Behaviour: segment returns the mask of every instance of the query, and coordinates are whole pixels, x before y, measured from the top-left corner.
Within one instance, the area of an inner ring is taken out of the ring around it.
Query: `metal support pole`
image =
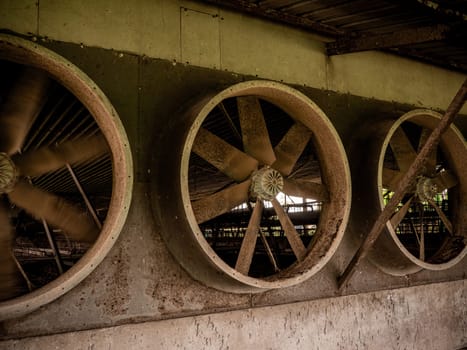
[[[48,241],[53,253],[57,266],[60,275],[64,274],[63,265],[63,264],[55,241],[51,233],[47,223],[45,219],[41,217],[41,221],[43,225]],[[29,179],[29,183],[32,185],[33,184],[31,179]],[[22,273],[25,278],[26,278],[24,271],[22,269]],[[18,267],[20,267],[18,261],[17,263]],[[27,279],[28,283],[28,287],[30,282]]]
[[[279,272],[280,270],[275,259],[269,244],[265,235],[260,228],[259,231],[260,237],[264,246],[268,257],[270,261],[273,266],[275,272]]]
[[[34,284],[31,282],[26,273],[22,267],[20,263],[17,259],[15,255],[11,251],[11,256],[16,265],[22,276],[25,280],[27,284],[29,291],[31,292],[36,288]]]
[[[461,87],[452,101],[444,115],[437,126],[430,135],[412,164],[397,185],[393,196],[381,213],[379,217],[374,224],[372,228],[355,254],[342,275],[338,278],[338,287],[341,289],[346,286],[361,261],[367,254],[369,250],[379,236],[384,227],[389,220],[408,189],[412,186],[418,175],[427,161],[429,154],[437,147],[442,135],[449,127],[454,120],[457,114],[462,107],[467,97],[467,79]]]
[[[97,216],[96,212],[83,189],[76,175],[70,165],[67,162],[66,166],[69,172],[72,177],[75,184],[83,198],[87,207],[93,218],[98,228],[100,229],[102,228],[102,224]]]
[[[56,262],[59,273],[61,275],[64,273],[63,266],[59,251],[56,243],[51,233],[47,223],[44,219],[42,219],[42,223],[44,228],[51,248]]]

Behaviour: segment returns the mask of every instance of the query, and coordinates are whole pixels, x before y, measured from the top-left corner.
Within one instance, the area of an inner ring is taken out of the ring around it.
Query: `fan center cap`
[[[420,177],[418,181],[417,182],[416,189],[416,193],[418,197],[422,200],[432,199],[438,192],[438,187],[434,181],[430,178],[424,177]]]
[[[250,188],[250,193],[253,198],[257,198],[269,201],[276,197],[278,193],[282,191],[284,182],[281,174],[277,171],[266,166],[252,173],[252,182]]]
[[[10,192],[13,188],[17,178],[17,171],[15,166],[10,157],[6,153],[0,152],[0,193],[5,193]]]

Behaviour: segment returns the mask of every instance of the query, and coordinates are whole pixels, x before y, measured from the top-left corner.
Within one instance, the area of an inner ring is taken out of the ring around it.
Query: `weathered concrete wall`
[[[153,218],[149,202],[150,190],[149,182],[153,174],[140,177],[134,189],[132,204],[127,222],[116,245],[98,268],[78,286],[56,301],[26,316],[4,322],[1,328],[4,338],[17,338],[89,330],[89,333],[73,333],[69,348],[88,345],[87,334],[94,340],[102,331],[91,330],[118,325],[127,325],[131,331],[141,328],[141,339],[148,337],[147,344],[153,344],[152,334],[159,334],[156,327],[176,327],[178,333],[190,332],[190,324],[201,317],[183,319],[179,325],[175,319],[195,315],[215,314],[221,311],[245,310],[254,307],[261,312],[265,323],[268,315],[277,323],[288,318],[294,307],[292,302],[334,297],[310,305],[322,315],[324,305],[329,308],[327,314],[338,319],[355,311],[362,325],[367,317],[367,310],[353,304],[364,303],[370,309],[372,297],[357,295],[341,310],[333,306],[343,303],[336,289],[336,278],[349,258],[350,245],[345,241],[325,269],[308,281],[295,287],[253,295],[238,295],[216,291],[192,280],[168,252],[160,236],[161,226]],[[155,99],[151,87],[144,84],[148,88],[141,119],[141,124],[155,126],[154,133],[162,132],[162,120],[151,118],[151,113],[176,90],[169,82],[183,76],[188,86],[197,82],[198,86],[215,86],[219,81],[228,82],[230,74],[179,66],[174,67],[168,61],[145,62],[145,77],[150,80],[158,72],[166,71],[166,80],[159,80],[166,88],[165,94],[160,92]],[[423,283],[463,278],[466,270],[464,264],[448,271],[433,273],[427,271],[405,278],[398,278],[385,275],[369,264],[364,264],[345,294],[392,288],[406,287]],[[379,111],[389,112],[395,105],[337,95],[331,98],[325,92],[307,91],[313,98],[326,106],[329,115],[347,141],[352,137],[350,131],[356,122],[350,113],[340,122],[341,111],[351,106],[352,112],[369,118]],[[134,72],[138,61],[134,57],[118,58],[113,53],[95,49],[86,51],[87,57],[74,58],[103,87],[114,80],[107,78],[117,71]],[[150,143],[144,135],[133,131],[139,126],[128,119],[135,111],[124,103],[136,99],[125,84],[106,90],[122,117],[128,132],[135,135],[131,146]],[[465,284],[451,284],[446,291],[454,295],[455,309],[450,304],[410,302],[411,308],[429,307],[432,313],[447,313],[454,324],[462,325],[462,318],[457,315],[466,311]],[[418,323],[411,324],[408,331],[404,318],[400,318],[383,302],[388,293],[376,298],[373,305],[392,318],[393,328],[388,330],[384,324],[379,330],[380,336],[389,341],[394,337],[400,336],[404,342],[411,342],[405,332],[415,332]],[[427,328],[422,331],[424,339],[436,340],[448,338],[454,343],[464,341],[455,328]],[[436,298],[443,285],[428,284],[421,289],[401,289],[398,293],[421,293],[413,300]],[[79,46],[59,43],[48,43],[57,51],[71,58],[82,50]],[[281,329],[280,336],[291,341],[300,339],[304,345],[310,339],[293,328]],[[344,343],[352,344],[355,328],[350,325],[335,328]],[[176,339],[169,333],[160,340],[168,347],[176,347]],[[313,338],[313,344],[327,345],[323,327],[312,334],[321,334],[321,339]],[[361,344],[372,344],[377,338],[361,332]],[[211,337],[216,349],[217,334],[208,327],[204,332],[205,337]],[[141,161],[135,163],[141,174],[149,165],[143,156]],[[269,329],[260,334],[266,338],[274,336],[277,331]],[[152,323],[163,319],[174,319],[174,322]],[[112,348],[117,348],[119,344],[129,344],[122,341],[113,343]],[[285,305],[271,310],[267,305]],[[20,348],[28,344],[19,341],[16,345]],[[117,61],[113,66],[105,63],[113,59]],[[124,339],[126,334],[118,329],[117,333]],[[304,320],[304,326],[297,329],[308,329],[309,325]],[[237,313],[233,313],[232,322],[236,323]],[[37,342],[45,339],[47,345],[50,338],[37,338]],[[104,339],[118,339],[112,334]],[[59,343],[59,348],[66,348],[66,343]],[[219,321],[218,331],[225,330]],[[14,343],[6,342],[4,347],[8,348]],[[223,317],[230,318],[231,313],[225,313]],[[188,88],[183,94],[191,95]],[[101,348],[97,342],[95,348]]]
[[[406,278],[385,275],[368,263],[364,263],[342,298],[336,289],[336,279],[355,248],[348,238],[358,227],[358,223],[351,222],[338,252],[321,272],[299,286],[253,295],[239,295],[216,291],[192,280],[167,251],[160,234],[163,228],[153,217],[149,201],[151,180],[158,172],[149,172],[152,154],[170,156],[171,145],[158,143],[168,123],[179,118],[179,108],[204,92],[256,77],[281,80],[300,89],[317,103],[332,120],[348,152],[354,130],[364,123],[385,116],[397,116],[416,106],[445,107],[463,80],[463,75],[383,53],[370,52],[326,59],[321,41],[311,34],[211,7],[184,1],[95,2],[41,0],[38,7],[35,1],[4,1],[0,2],[0,27],[21,33],[39,35],[39,42],[69,59],[94,79],[112,102],[120,116],[130,140],[135,162],[136,183],[129,217],[117,243],[102,264],[82,283],[58,300],[26,316],[0,323],[0,338],[34,337],[0,343],[1,348],[53,347],[62,348],[124,348],[139,347],[234,348],[375,348],[453,349],[466,345],[467,300],[465,291],[466,259],[449,271],[435,272],[424,271]],[[56,334],[48,337],[33,336]]]
[[[1,0],[0,5],[0,28],[6,28],[22,34],[31,34],[57,40],[139,54],[209,68],[213,68],[296,84],[325,89],[388,101],[393,101],[421,106],[445,109],[465,78],[462,74],[381,52],[368,52],[329,57],[325,55],[323,42],[315,35],[281,25],[195,2],[183,0],[94,1],[24,0]],[[467,106],[462,111],[467,114]]]
[[[418,349],[422,350],[459,349],[467,345],[467,314],[465,308],[467,297],[465,281],[446,283],[343,297],[261,308],[253,308],[237,311],[128,325],[19,340],[0,342],[1,349],[112,349],[265,349],[395,349]]]

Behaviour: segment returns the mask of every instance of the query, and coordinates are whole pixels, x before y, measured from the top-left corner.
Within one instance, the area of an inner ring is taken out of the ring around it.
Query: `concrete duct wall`
[[[325,56],[323,38],[310,33],[196,2],[181,0],[140,0],[130,3],[123,1],[96,1],[91,4],[74,1],[63,2],[52,0],[22,0],[18,1],[1,1],[0,6],[0,23],[2,27],[19,33],[33,35],[50,39],[109,49],[124,53],[128,52],[155,58],[160,58],[179,63],[227,71],[324,89],[387,101],[393,101],[427,107],[445,109],[464,79],[461,74],[390,54],[375,51],[329,57]]]

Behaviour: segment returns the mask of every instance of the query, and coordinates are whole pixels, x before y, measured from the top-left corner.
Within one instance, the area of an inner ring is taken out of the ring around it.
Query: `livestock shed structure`
[[[198,0],[156,0],[114,1],[0,0],[0,349],[462,349],[467,347],[467,105],[467,5],[462,0]]]

